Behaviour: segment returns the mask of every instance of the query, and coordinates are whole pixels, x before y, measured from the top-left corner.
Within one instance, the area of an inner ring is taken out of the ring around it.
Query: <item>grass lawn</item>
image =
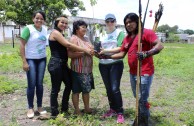
[[[153,82],[151,89],[150,99],[149,100],[151,104],[151,118],[154,126],[194,126],[194,66],[194,55],[193,51],[194,49],[194,45],[189,44],[171,43],[164,43],[164,50],[158,55],[154,56],[155,70],[155,74]],[[9,102],[3,99],[9,95],[14,95],[15,91],[21,90],[25,90],[26,86],[26,81],[25,74],[22,69],[21,59],[19,55],[19,46],[17,43],[13,49],[11,44],[0,44],[0,111],[11,109],[5,105]],[[117,125],[114,117],[103,121],[98,118],[108,107],[105,89],[98,68],[98,59],[94,57],[94,67],[93,71],[95,80],[95,89],[91,93],[91,99],[90,103],[92,108],[96,110],[96,115],[85,115],[81,117],[76,117],[72,115],[67,118],[63,118],[61,114],[57,119],[53,120],[39,121],[44,122],[45,126],[48,125],[68,125],[95,126],[108,126]],[[126,123],[122,125],[129,125],[129,122],[134,119],[135,107],[135,100],[132,95],[129,80],[128,66],[127,61],[127,57],[125,57],[124,62],[125,62],[125,66],[121,83],[121,90],[123,98],[123,104],[124,104]],[[1,116],[1,111],[0,114],[0,126],[5,124],[10,125],[23,125],[19,120],[17,115],[15,114],[13,120],[13,113],[11,121],[3,117],[5,116]],[[44,80],[45,88],[50,89],[50,78],[47,69]],[[21,96],[23,101],[26,102],[25,95],[25,91]],[[26,111],[25,104],[22,109],[23,116]],[[82,99],[80,101],[80,106],[83,107]],[[12,111],[17,111],[17,105]],[[71,108],[69,112],[73,113],[73,108]],[[50,58],[49,52],[49,48],[47,54]],[[49,106],[49,102],[46,102],[47,106]],[[43,95],[48,98],[50,96]]]

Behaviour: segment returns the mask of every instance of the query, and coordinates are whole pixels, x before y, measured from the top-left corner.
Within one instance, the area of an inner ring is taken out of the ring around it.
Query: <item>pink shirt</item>
[[[76,72],[81,73],[92,73],[93,65],[93,60],[92,56],[91,56],[84,54],[82,57],[78,58],[72,58],[71,61],[71,69]],[[84,37],[85,41],[82,40],[75,35],[73,35],[70,40],[72,43],[79,46],[87,49],[92,48],[93,48],[92,44],[89,42],[88,38],[85,37],[85,39]]]

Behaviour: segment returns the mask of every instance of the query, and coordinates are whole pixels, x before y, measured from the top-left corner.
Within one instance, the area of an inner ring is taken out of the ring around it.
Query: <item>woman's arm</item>
[[[102,48],[99,54],[112,53],[116,53],[120,52],[121,47],[115,47],[117,48],[109,49],[104,49]]]
[[[89,55],[93,55],[94,51],[93,49],[86,49],[73,44],[66,40],[59,31],[55,30],[51,33],[50,37],[55,39],[56,40],[61,44],[66,47],[72,50],[73,51],[77,51],[84,52]]]
[[[84,52],[74,52],[68,49],[68,57],[71,58],[79,58],[83,56],[84,54]]]
[[[119,59],[124,58],[127,52],[121,51],[118,53],[114,54],[109,57],[112,59]]]
[[[84,54],[84,52],[81,52],[73,51],[69,49],[68,50],[68,57],[71,58],[79,58],[83,56]],[[78,40],[74,38],[76,37],[72,37],[70,40],[71,43],[76,45],[77,41]]]
[[[116,53],[120,52],[121,47],[120,47],[122,44],[123,40],[125,36],[123,31],[121,31],[117,37],[117,39],[118,43],[117,41],[118,47],[111,49],[101,49],[100,53],[98,54],[112,53]]]
[[[25,40],[21,38],[20,41],[20,55],[22,59],[23,65],[23,69],[24,71],[28,71],[29,70],[29,66],[26,60],[25,53],[25,49],[26,41]]]
[[[100,59],[119,59],[124,58],[127,52],[121,51],[120,52],[112,55],[109,55],[99,54],[96,52],[95,51],[95,56]]]

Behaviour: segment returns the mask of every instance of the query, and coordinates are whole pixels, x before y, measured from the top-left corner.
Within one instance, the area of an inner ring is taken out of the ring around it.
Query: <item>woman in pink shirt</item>
[[[93,88],[94,90],[94,81],[92,72],[93,64],[93,60],[92,56],[87,54],[83,52],[79,52],[70,50],[68,51],[68,55],[71,59],[72,80],[73,81],[72,90],[73,94],[72,95],[72,99],[75,110],[74,114],[80,115],[81,113],[79,106],[79,95],[82,91],[82,95],[84,106],[84,113],[90,113],[92,112],[89,106],[89,93]],[[93,46],[87,37],[85,36],[87,31],[87,25],[84,21],[80,20],[73,22],[73,34],[70,40],[72,43],[86,49],[93,49]]]

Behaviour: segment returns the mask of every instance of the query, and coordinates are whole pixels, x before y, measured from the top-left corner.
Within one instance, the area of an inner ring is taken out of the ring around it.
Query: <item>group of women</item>
[[[153,31],[146,29],[144,30],[143,39],[143,52],[137,54],[137,38],[138,16],[134,13],[129,13],[124,17],[124,22],[127,33],[126,38],[124,32],[116,28],[116,18],[114,14],[108,14],[105,16],[106,34],[100,35],[101,47],[101,52],[95,52],[92,44],[86,36],[87,28],[87,23],[82,20],[75,21],[73,24],[73,29],[72,36],[69,41],[63,36],[64,30],[68,28],[68,18],[64,15],[60,16],[55,20],[53,29],[48,38],[51,55],[48,65],[48,69],[51,79],[51,91],[50,100],[51,116],[55,117],[60,113],[68,113],[69,98],[72,90],[72,101],[75,109],[74,114],[81,115],[82,113],[79,107],[79,95],[81,92],[84,105],[84,109],[83,112],[89,114],[93,112],[89,105],[89,94],[92,89],[94,89],[94,80],[92,72],[93,64],[92,56],[94,55],[99,58],[99,68],[103,81],[104,82],[109,103],[109,110],[100,117],[105,118],[115,116],[117,116],[117,123],[124,123],[124,114],[122,97],[120,89],[120,83],[124,67],[122,58],[128,53],[128,61],[130,68],[130,76],[132,89],[135,97],[135,86],[137,72],[136,67],[138,58],[142,60],[142,76],[140,103],[139,111],[140,115],[139,123],[145,124],[149,117],[149,108],[145,106],[148,104],[149,91],[154,72],[152,55],[159,53],[163,47]],[[34,24],[28,25],[23,29],[21,36],[20,50],[23,63],[23,70],[26,71],[28,85],[27,88],[27,95],[28,105],[27,118],[34,118],[34,103],[33,105],[35,91],[37,98],[37,110],[40,114],[44,114],[47,112],[42,108],[43,90],[43,81],[46,65],[46,48],[47,34],[46,29],[43,25],[46,17],[43,11],[36,11],[33,15],[33,20]],[[62,81],[66,85],[63,92],[61,110],[59,110],[59,105],[57,100]],[[68,65],[68,58],[71,58],[70,69]]]

